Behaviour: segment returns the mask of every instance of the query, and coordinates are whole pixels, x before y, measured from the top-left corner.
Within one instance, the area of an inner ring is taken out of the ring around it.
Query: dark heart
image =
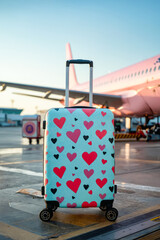
[[[79,119],[75,118],[73,119],[76,121]]]
[[[105,155],[106,153],[104,150],[103,154]]]
[[[75,149],[74,145],[73,147],[72,145],[72,149]]]
[[[90,137],[88,135],[84,135],[83,137],[85,141]]]
[[[84,183],[83,187],[85,188],[86,191],[89,187],[89,185],[85,185]]]
[[[110,155],[114,158],[114,154],[115,156],[114,152],[113,154]]]
[[[73,197],[72,195],[72,199],[75,199],[74,195]]]
[[[57,140],[56,138],[51,138],[52,143],[54,144],[58,141]]]
[[[51,188],[51,191],[54,195],[57,191],[57,189],[56,188],[52,189],[54,188]]]
[[[75,170],[79,169],[77,168],[79,167],[75,167]]]
[[[56,111],[59,111],[59,108],[55,108]]]
[[[109,190],[112,192],[113,192],[113,186],[108,188],[110,189]]]
[[[113,138],[109,138],[110,143],[113,143]]]
[[[54,154],[54,156],[57,160],[59,158],[59,154]]]

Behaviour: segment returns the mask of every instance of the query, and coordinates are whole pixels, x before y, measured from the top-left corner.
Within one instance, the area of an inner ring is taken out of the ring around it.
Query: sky
[[[94,78],[98,77],[154,56],[160,54],[160,23],[159,18],[160,0],[62,0],[0,0],[0,81],[16,82],[25,84],[29,84],[53,87],[65,88],[65,64],[66,56],[65,49],[68,42],[71,44],[72,53],[74,58],[80,58],[93,60],[94,64]],[[61,106],[58,102],[15,95],[13,92],[25,92],[20,90],[8,89],[0,93],[0,107],[12,107],[24,109],[23,114],[35,114],[37,110],[47,109]],[[83,82],[88,81],[88,69],[79,67],[76,67],[78,81]]]

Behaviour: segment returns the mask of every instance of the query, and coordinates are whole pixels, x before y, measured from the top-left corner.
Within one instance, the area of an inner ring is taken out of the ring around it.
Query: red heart
[[[64,149],[64,146],[61,147],[57,146],[57,150],[60,154]]]
[[[106,115],[106,114],[107,113],[102,111],[101,113],[103,117]]]
[[[94,152],[89,153],[85,152],[82,154],[82,157],[88,165],[92,164],[95,160],[97,157],[97,153],[93,151]]]
[[[112,123],[114,127],[114,119],[112,119]]]
[[[91,189],[88,193],[91,195],[93,195],[91,194],[93,193]]]
[[[97,207],[97,202],[93,201],[89,203],[85,201],[85,202],[82,203],[82,208],[95,207]]]
[[[104,199],[106,197],[106,193],[102,194],[104,195],[100,194],[99,193],[99,197],[102,199]]]
[[[61,185],[61,183],[57,182],[56,185],[58,187],[62,186]]]
[[[57,118],[56,117],[53,121],[61,130],[63,126],[66,120],[66,119],[67,118],[63,117],[59,119]]]
[[[107,131],[105,130],[102,131],[98,130],[97,129],[96,134],[99,138],[100,139],[101,139],[106,135]]]
[[[61,133],[57,132],[57,137],[60,137],[61,135]]]
[[[103,186],[107,183],[107,179],[105,177],[104,179],[100,180],[102,179],[97,179],[96,181],[97,185],[101,188],[103,188]]]
[[[67,137],[75,143],[77,143],[78,140],[81,133],[82,132],[78,129],[77,129],[73,132],[69,131],[66,133]]]
[[[45,187],[48,183],[48,179],[46,177],[45,182]]]
[[[71,189],[73,192],[77,193],[77,192],[79,188],[81,183],[81,179],[78,178],[73,181],[70,180],[66,182],[67,187]]]
[[[88,121],[84,121],[84,125],[87,129],[88,130],[92,127],[94,123],[92,122],[94,121],[86,122]]]
[[[64,166],[60,167],[62,168],[55,167],[53,170],[54,173],[60,178],[62,178],[66,170],[66,167]]]
[[[92,145],[92,144],[91,140],[88,144],[91,145]]]
[[[113,165],[112,170],[115,175],[115,167]]]
[[[83,112],[89,117],[97,110],[95,109],[82,109]]]
[[[48,132],[50,131],[46,130],[46,136],[50,133]]]
[[[105,164],[107,163],[107,160],[102,159],[102,163]]]

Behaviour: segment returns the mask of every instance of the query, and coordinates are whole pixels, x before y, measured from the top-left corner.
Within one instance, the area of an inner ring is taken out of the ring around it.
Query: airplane
[[[115,117],[145,117],[147,124],[150,117],[160,116],[160,55],[156,56],[127,67],[105,75],[97,78],[93,80],[93,102],[94,106],[105,108],[109,108],[114,113]],[[47,99],[50,100],[60,101],[60,103],[64,104],[65,98],[65,89],[57,88],[46,87],[16,83],[0,81],[0,85],[1,87],[0,91],[4,91],[8,87],[37,91],[38,92],[44,93],[44,96],[30,95],[32,94],[16,93],[16,94]],[[78,83],[74,66],[72,63],[70,66],[70,90],[69,95],[70,97],[69,106],[78,105],[85,106],[89,100],[88,93],[88,89],[89,83],[87,82],[80,84]],[[72,54],[71,48],[69,43],[67,43],[66,48],[66,56],[67,60],[73,59]],[[63,96],[61,99],[51,97],[51,93],[52,94]]]

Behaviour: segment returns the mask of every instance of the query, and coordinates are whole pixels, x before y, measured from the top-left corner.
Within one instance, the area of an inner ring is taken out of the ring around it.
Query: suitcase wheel
[[[107,220],[111,221],[115,221],[117,219],[118,215],[118,210],[116,208],[113,208],[109,209],[106,211],[105,216],[107,219]]]
[[[52,219],[53,214],[52,210],[47,208],[43,209],[40,213],[39,216],[42,221],[46,222],[50,221],[51,217]]]

